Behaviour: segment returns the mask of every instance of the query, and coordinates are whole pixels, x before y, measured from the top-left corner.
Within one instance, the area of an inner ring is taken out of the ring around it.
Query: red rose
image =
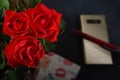
[[[39,40],[34,39],[34,37],[28,36],[22,36],[14,38],[10,41],[10,42],[8,46],[5,48],[4,52],[6,57],[8,61],[8,63],[6,63],[14,68],[18,67],[20,64],[30,67],[35,68],[41,58],[42,59],[44,57],[45,53],[42,47],[39,43]]]
[[[47,8],[44,4],[40,4],[36,5],[37,6],[33,9],[33,13],[32,16],[33,22],[31,26],[32,30],[35,32],[36,36],[36,37],[41,38],[45,38],[49,41],[52,42],[57,41],[57,37],[60,31],[60,27],[59,26],[60,24],[61,14],[57,13],[55,10]]]
[[[20,12],[18,12],[18,13],[11,10],[6,10],[5,13],[4,25],[2,31],[3,29],[3,31],[6,35],[14,37],[19,35],[23,35],[27,33],[29,28],[29,19],[26,13],[24,12],[26,11]]]

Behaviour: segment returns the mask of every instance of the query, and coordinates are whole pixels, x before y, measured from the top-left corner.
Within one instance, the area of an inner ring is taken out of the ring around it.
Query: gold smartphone
[[[109,42],[108,35],[107,27],[106,25],[105,16],[103,15],[80,15],[81,26],[82,28],[82,32],[86,33],[96,38],[100,39],[104,41]],[[113,64],[111,52],[107,50],[106,50],[100,46],[92,42],[85,39],[83,39],[84,52],[85,56],[85,63],[88,64]]]

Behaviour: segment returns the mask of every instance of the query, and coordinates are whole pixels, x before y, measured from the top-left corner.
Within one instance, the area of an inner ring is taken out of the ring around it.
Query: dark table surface
[[[57,48],[56,46],[55,52],[64,57],[72,61],[81,66],[81,70],[80,70],[76,80],[120,80],[120,53],[118,53],[112,52],[112,56],[114,64],[115,65],[85,65],[84,63],[84,59],[83,54],[84,56],[83,49],[82,38],[79,36],[71,32],[72,29],[76,29],[80,30],[81,26],[80,27],[80,22],[79,18],[80,14],[102,14],[106,16],[107,28],[108,28],[109,38],[110,42],[115,45],[120,47],[120,1],[118,0],[43,0],[43,1],[48,7],[56,9],[59,12],[63,14],[63,18],[67,23],[64,34],[58,38]]]

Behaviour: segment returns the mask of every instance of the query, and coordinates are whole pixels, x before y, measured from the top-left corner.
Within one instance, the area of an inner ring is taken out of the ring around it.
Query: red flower
[[[23,35],[27,33],[29,28],[29,20],[28,15],[24,12],[18,12],[18,13],[11,10],[6,10],[5,12],[4,25],[2,30],[6,35],[14,37],[19,35]]]
[[[6,63],[14,68],[18,67],[20,64],[30,67],[35,68],[41,58],[42,59],[44,57],[45,53],[42,47],[39,43],[39,41],[30,36],[22,36],[14,38],[10,41],[10,42],[8,46],[5,48],[4,52],[7,59],[9,61]]]
[[[55,11],[55,10],[47,8],[44,4],[37,4],[35,8],[26,10],[26,11],[19,12],[15,12],[11,10],[6,10],[5,15],[4,24],[3,31],[6,35],[14,37],[18,36],[22,36],[29,35],[34,36],[38,38],[45,38],[49,41],[52,42],[57,41],[57,37],[60,31],[60,26],[59,28],[61,17],[62,15]]]
[[[15,68],[16,67],[17,67],[21,64],[30,67],[35,67],[40,59],[43,57],[44,57],[45,53],[40,44],[39,46],[39,40],[35,40],[41,38],[45,38],[49,41],[52,42],[57,41],[57,37],[60,31],[60,26],[59,28],[60,22],[60,20],[62,15],[55,11],[55,10],[47,8],[44,4],[39,4],[34,8],[32,8],[21,12],[17,12],[10,10],[6,10],[5,14],[4,25],[2,31],[7,35],[13,37],[13,38],[10,43],[5,49],[4,52],[6,57],[8,61],[8,65],[9,65]]]
[[[61,14],[57,13],[55,10],[47,8],[44,4],[40,4],[36,5],[37,6],[33,9],[32,13],[33,11],[32,17],[33,21],[31,22],[33,22],[31,26],[32,29],[35,33],[38,38],[45,38],[49,41],[52,42],[57,41],[57,37],[60,31],[60,27],[59,26],[60,24]]]

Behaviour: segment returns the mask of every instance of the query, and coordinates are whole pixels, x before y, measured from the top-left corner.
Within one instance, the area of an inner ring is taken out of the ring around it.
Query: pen
[[[74,32],[80,35],[86,39],[94,43],[99,45],[104,48],[108,50],[119,52],[120,52],[120,48],[116,46],[104,41],[94,37],[88,34],[78,30],[73,30]]]

